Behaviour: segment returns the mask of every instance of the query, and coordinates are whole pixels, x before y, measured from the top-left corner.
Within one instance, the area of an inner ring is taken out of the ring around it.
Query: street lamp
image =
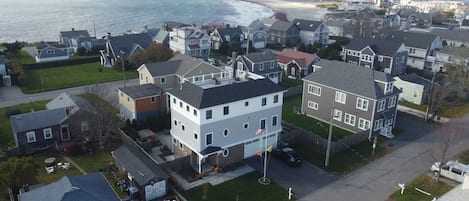
[[[124,62],[124,58],[123,54],[124,56],[124,51],[121,50],[120,53],[121,62],[123,77],[124,87],[126,87],[126,82],[125,67]]]

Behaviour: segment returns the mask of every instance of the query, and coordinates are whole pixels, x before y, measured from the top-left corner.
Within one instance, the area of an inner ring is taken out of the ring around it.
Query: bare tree
[[[456,141],[456,139],[459,133],[462,132],[462,128],[458,125],[454,123],[449,122],[444,124],[437,129],[433,134],[437,141],[435,146],[431,150],[430,155],[433,160],[440,163],[438,167],[438,172],[434,174],[437,178],[437,181],[439,181],[440,176],[439,172],[441,172],[441,168],[449,161],[451,150]]]
[[[113,139],[118,137],[116,130],[118,127],[119,121],[116,115],[117,112],[116,107],[118,105],[117,101],[117,97],[113,90],[111,90],[106,87],[102,85],[95,85],[90,87],[85,88],[85,92],[91,97],[89,98],[93,100],[91,104],[93,105],[95,110],[91,115],[91,122],[89,136],[87,136],[90,141],[97,141],[101,147],[102,146],[105,145],[108,140]]]

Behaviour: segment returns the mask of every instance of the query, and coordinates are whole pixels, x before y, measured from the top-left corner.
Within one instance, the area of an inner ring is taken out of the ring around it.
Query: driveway
[[[327,172],[307,162],[303,161],[302,165],[298,167],[292,167],[288,166],[285,162],[278,159],[269,155],[268,161],[267,172],[267,177],[284,188],[287,194],[287,189],[291,186],[296,197],[300,197],[304,196],[310,192],[318,189],[325,185],[327,185],[338,179],[338,177]],[[262,174],[263,172],[263,158],[258,156],[254,156],[246,160],[248,164]]]

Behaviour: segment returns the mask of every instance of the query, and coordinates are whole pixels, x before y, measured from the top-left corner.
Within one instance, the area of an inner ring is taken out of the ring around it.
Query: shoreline
[[[271,18],[274,17],[277,19],[285,21],[288,20],[288,14],[284,11],[280,10],[280,9],[268,4],[267,3],[253,0],[236,0],[239,1],[246,2],[259,5],[270,9],[272,10],[274,14],[271,17]]]

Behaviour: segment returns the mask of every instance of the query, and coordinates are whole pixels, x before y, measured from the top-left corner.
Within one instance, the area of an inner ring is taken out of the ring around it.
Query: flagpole
[[[266,180],[266,173],[267,157],[267,134],[268,134],[267,130],[267,126],[266,125],[265,134],[265,147],[264,156],[265,154],[264,161],[264,169],[263,176],[265,182]]]

